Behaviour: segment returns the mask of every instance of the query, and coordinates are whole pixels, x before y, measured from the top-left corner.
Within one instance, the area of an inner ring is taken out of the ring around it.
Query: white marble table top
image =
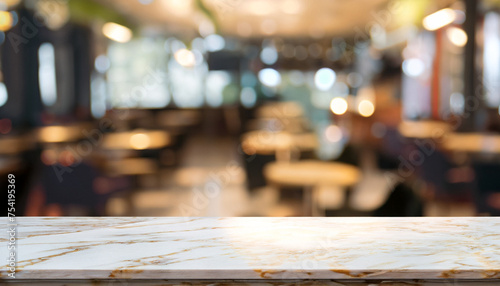
[[[288,218],[193,218],[175,217],[153,218],[109,217],[25,217],[17,219],[17,267],[16,279],[269,279],[493,279],[500,279],[500,218],[489,217],[461,218],[323,218],[308,217]],[[0,255],[3,261],[0,274],[3,279],[7,277],[7,217],[0,228],[1,234]]]

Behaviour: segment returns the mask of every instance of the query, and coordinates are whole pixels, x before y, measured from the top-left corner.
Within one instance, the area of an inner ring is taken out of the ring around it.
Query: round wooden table
[[[161,130],[136,130],[128,132],[119,132],[106,134],[103,141],[102,148],[110,150],[136,150],[155,149],[159,149],[169,145],[172,141],[170,136],[168,132]]]
[[[304,113],[302,106],[296,102],[291,101],[287,102],[275,102],[266,104],[260,107],[256,111],[256,118],[290,118],[303,117]]]
[[[327,162],[312,160],[306,160],[294,162],[274,162],[265,166],[264,171],[264,175],[270,183],[284,186],[305,187],[304,194],[303,205],[305,214],[314,215],[313,196],[313,189],[317,186],[338,186],[346,188],[356,184],[360,178],[360,173],[359,169],[353,166],[346,164],[334,162]]]
[[[316,134],[312,133],[296,133],[280,132],[258,131],[252,131],[242,135],[242,150],[249,155],[257,154],[266,155],[278,155],[278,152],[289,153],[295,150],[300,152],[307,151],[312,151],[316,149],[318,145],[318,140]]]
[[[104,167],[105,173],[109,176],[113,177],[118,176],[130,176],[132,180],[132,189],[124,191],[124,198],[126,203],[127,211],[133,214],[135,211],[133,197],[138,190],[140,186],[138,181],[140,176],[145,175],[155,175],[158,171],[158,165],[153,159],[145,158],[124,158],[117,160],[108,160]]]
[[[450,124],[440,121],[436,121],[427,120],[423,121],[405,121],[401,122],[398,126],[398,130],[401,135],[405,137],[412,138],[417,138],[421,139],[430,138],[440,138],[447,133],[451,132],[451,128]]]
[[[92,128],[92,124],[87,122],[86,123],[82,123],[67,125],[59,125],[47,126],[41,127],[36,130],[36,135],[38,142],[43,143],[62,143],[75,142],[85,137],[84,132],[82,131],[86,130],[90,131]]]
[[[124,159],[109,161],[106,164],[106,170],[109,175],[114,176],[121,176],[125,175],[129,176],[138,175],[144,175],[153,174],[158,171],[158,167],[155,161],[151,159],[145,158],[126,158]]]

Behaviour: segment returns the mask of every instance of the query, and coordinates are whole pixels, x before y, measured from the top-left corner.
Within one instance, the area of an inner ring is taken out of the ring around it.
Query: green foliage
[[[105,22],[114,22],[131,28],[130,22],[122,15],[111,9],[92,0],[69,0],[68,3],[71,15],[72,21],[84,24],[87,24],[95,20],[101,20]]]
[[[216,33],[218,33],[220,29],[216,16],[213,11],[210,10],[203,2],[203,0],[195,0],[195,4],[198,9],[213,23],[215,30]]]

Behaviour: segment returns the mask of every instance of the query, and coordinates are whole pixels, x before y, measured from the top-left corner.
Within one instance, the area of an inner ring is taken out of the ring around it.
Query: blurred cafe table
[[[108,174],[113,176],[126,175],[142,175],[153,174],[158,171],[158,166],[153,160],[146,158],[127,158],[122,160],[111,161],[107,162],[106,166],[107,170],[106,170]]]
[[[11,155],[16,155],[30,149],[34,146],[34,141],[32,136],[28,135],[21,135],[13,136],[9,135],[0,137],[0,155],[10,156]]]
[[[168,132],[163,131],[153,130],[134,130],[136,131],[111,133],[105,135],[102,146],[103,150],[125,151],[159,149],[166,147],[172,142]],[[157,164],[153,159],[145,158],[124,158],[119,155],[119,159],[111,158],[108,162],[106,167],[108,172],[112,175],[119,175],[138,176],[147,174],[151,174],[157,171]]]
[[[139,129],[133,131],[109,133],[105,135],[102,146],[103,149],[110,150],[136,150],[155,149],[159,149],[168,146],[172,141],[170,136],[168,132],[161,130],[143,130]]]
[[[398,130],[401,135],[408,138],[426,139],[427,138],[439,138],[448,133],[451,132],[451,127],[448,123],[441,121],[421,120],[423,121],[405,121],[401,122],[398,126]]]
[[[63,143],[74,142],[79,140],[85,137],[85,130],[89,131],[93,128],[91,123],[80,123],[82,124],[64,125],[59,125],[47,126],[41,127],[36,130],[36,137],[38,142],[43,143]]]
[[[171,139],[168,132],[160,130],[143,130],[139,129],[134,131],[110,133],[105,135],[102,146],[103,150],[124,151],[160,149],[171,144]],[[108,174],[112,176],[132,176],[134,189],[127,192],[125,196],[128,205],[129,211],[133,213],[134,209],[132,199],[133,193],[139,188],[138,177],[144,175],[149,175],[157,173],[158,169],[158,164],[154,159],[148,158],[124,158],[110,158],[107,162],[105,168]]]
[[[302,108],[298,103],[290,101],[291,102],[275,102],[266,104],[260,107],[256,111],[256,118],[279,118],[281,119],[286,118],[296,118],[301,117],[305,114]]]
[[[284,158],[289,160],[292,156],[292,152],[296,151],[301,152],[308,151],[312,151],[316,149],[318,145],[318,140],[316,134],[312,133],[296,133],[280,132],[258,131],[252,131],[242,135],[242,148],[245,153],[249,155],[257,154],[266,155],[276,155],[278,159]]]
[[[457,152],[470,153],[493,154],[500,154],[500,134],[474,133],[451,133],[443,138],[441,145],[442,148],[448,151]]]
[[[273,162],[265,166],[264,171],[264,175],[269,183],[284,186],[301,187],[305,188],[303,195],[303,207],[305,215],[316,215],[314,204],[313,197],[314,188],[320,186],[334,186],[347,188],[357,183],[360,178],[360,173],[359,169],[351,165],[335,162],[327,162],[312,160],[306,160],[294,162]]]
[[[159,169],[158,164],[155,160],[147,158],[124,158],[116,160],[109,160],[105,163],[104,170],[106,174],[111,177],[122,176],[130,176],[132,179],[132,189],[127,190],[122,193],[122,197],[126,205],[127,211],[128,213],[133,214],[135,213],[134,195],[140,188],[139,177],[145,175],[152,175],[157,174]]]

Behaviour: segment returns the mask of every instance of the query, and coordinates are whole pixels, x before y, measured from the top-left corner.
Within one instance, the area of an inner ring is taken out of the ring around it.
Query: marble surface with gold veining
[[[17,219],[17,268],[16,279],[261,279],[269,280],[320,279],[483,279],[500,280],[500,218],[488,217],[466,218],[325,218],[308,217],[288,218],[199,218],[165,217],[161,218],[131,217],[25,217]],[[3,260],[0,274],[3,279],[7,276],[7,217],[0,228],[0,256]]]

